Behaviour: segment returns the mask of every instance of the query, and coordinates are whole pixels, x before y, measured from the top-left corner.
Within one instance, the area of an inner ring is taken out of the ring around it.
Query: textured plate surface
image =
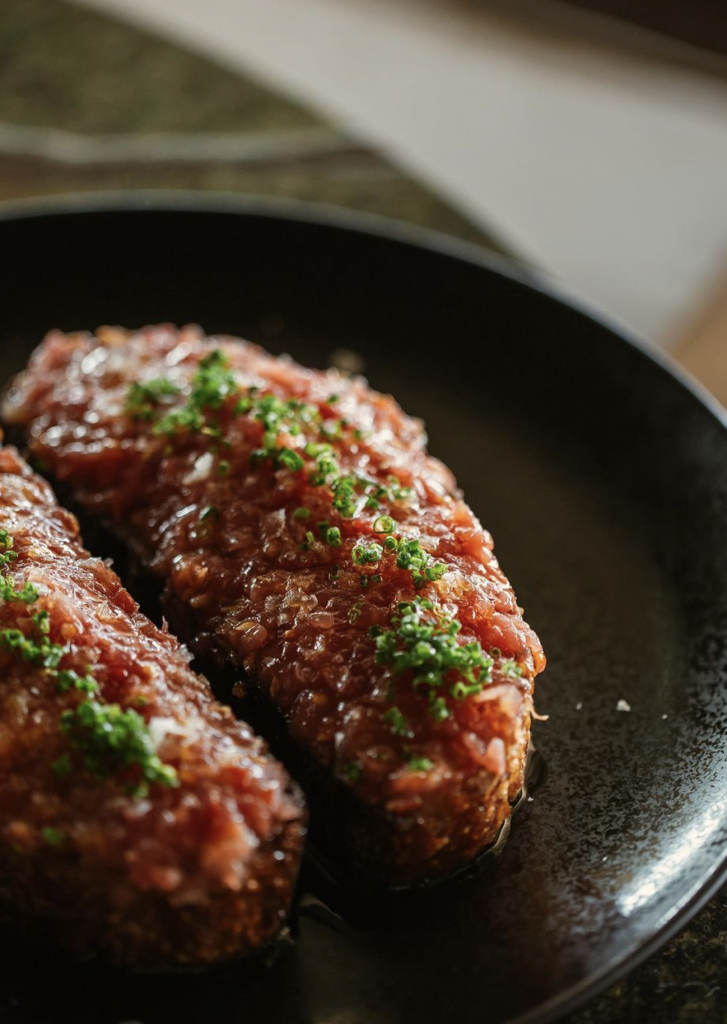
[[[653,356],[613,328],[465,246],[328,212],[184,197],[118,197],[55,208],[7,209],[0,220],[2,378],[19,368],[48,328],[85,329],[102,323],[199,322],[210,332],[239,333],[314,366],[326,366],[332,351],[343,348],[361,355],[369,381],[428,422],[431,450],[454,469],[470,503],[495,537],[497,553],[546,649],[550,663],[537,692],[538,710],[552,717],[533,731],[543,767],[531,799],[518,810],[506,848],[477,874],[414,897],[352,900],[306,867],[295,938],[271,963],[242,963],[206,976],[132,979],[93,965],[74,966],[5,940],[0,961],[0,1018],[20,1024],[103,1024],[109,1022],[245,1024],[437,1024],[446,1019],[472,1024],[550,1020],[648,954],[694,911],[725,876],[727,805],[725,681],[727,648],[727,429],[713,408]]]

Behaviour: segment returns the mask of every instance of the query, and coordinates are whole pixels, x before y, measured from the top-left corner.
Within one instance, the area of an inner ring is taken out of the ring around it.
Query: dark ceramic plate
[[[471,247],[368,220],[296,207],[156,194],[7,209],[0,219],[1,339],[5,376],[20,367],[48,327],[92,328],[101,323],[200,322],[208,331],[239,333],[314,366],[325,366],[335,348],[361,353],[372,385],[395,394],[407,410],[427,420],[433,451],[453,467],[470,501],[496,539],[498,554],[549,656],[536,701],[551,720],[534,728],[543,767],[530,799],[521,806],[501,855],[487,859],[478,874],[414,896],[360,899],[328,883],[311,864],[304,871],[294,938],[273,960],[242,963],[202,977],[127,977],[93,965],[75,966],[7,940],[0,955],[0,1018],[20,1024],[119,1024],[198,1024],[412,1024],[550,1021],[634,965],[683,924],[726,877],[727,799],[725,680],[727,649],[727,431],[720,412],[645,347],[512,268],[496,264]]]

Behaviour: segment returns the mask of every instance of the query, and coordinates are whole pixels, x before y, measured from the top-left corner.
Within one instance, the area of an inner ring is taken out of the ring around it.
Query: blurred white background
[[[682,344],[727,275],[727,80],[660,48],[648,35],[638,36],[638,45],[623,46],[619,33],[582,31],[581,15],[571,12],[544,22],[537,0],[496,5],[438,0],[82,0],[85,4],[152,27],[232,66],[244,68],[318,108],[350,132],[377,144],[476,219],[490,225],[524,256],[559,279],[572,290],[670,348]]]

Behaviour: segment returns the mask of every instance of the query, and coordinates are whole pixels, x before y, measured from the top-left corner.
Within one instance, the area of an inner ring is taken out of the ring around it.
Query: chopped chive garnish
[[[238,386],[225,355],[221,350],[214,350],[200,361],[196,373],[192,379],[190,393],[183,405],[170,411],[155,423],[154,433],[161,435],[171,435],[186,431],[201,431],[204,427],[218,433],[220,425],[213,419],[212,414],[219,411],[227,398],[239,391]]]
[[[359,566],[373,564],[377,564],[380,560],[383,553],[383,549],[381,545],[375,542],[358,541],[354,546],[351,553],[354,564]]]
[[[304,468],[304,462],[298,452],[288,448],[280,448],[277,454],[277,463],[292,471],[298,471]]]
[[[483,652],[479,642],[460,643],[457,637],[462,628],[460,622],[441,613],[430,601],[417,597],[413,602],[401,604],[397,615],[393,617],[390,629],[373,628],[370,634],[375,642],[377,664],[387,665],[392,671],[392,681],[398,679],[404,673],[411,673],[411,684],[416,691],[422,690],[428,694],[430,714],[439,722],[450,714],[443,691],[447,692],[457,701],[478,693],[492,681],[493,658]]]
[[[293,513],[293,517],[297,520],[305,520],[309,519],[311,514],[310,509],[302,506],[295,509]]]
[[[78,675],[74,670],[59,670],[57,676],[57,685],[59,691],[64,692],[73,689],[89,694],[93,694],[98,692],[99,686],[95,679],[91,676],[89,671],[83,676]]]
[[[313,487],[333,485],[339,477],[340,470],[333,447],[328,443],[320,443],[309,443],[305,449],[306,454],[315,460],[316,468],[309,473],[309,481]]]
[[[373,522],[373,530],[375,533],[390,534],[393,532],[395,524],[393,519],[389,516],[381,515]]]
[[[51,670],[56,669],[68,648],[51,642],[48,638],[49,629],[47,612],[40,612],[32,617],[31,621],[34,627],[33,636],[28,637],[21,630],[9,628],[0,631],[0,647],[12,653],[21,660]]]
[[[429,712],[431,716],[435,721],[440,722],[449,717],[450,712],[443,697],[430,696],[429,703]]]
[[[61,730],[81,754],[84,767],[95,777],[105,778],[124,768],[137,768],[142,779],[133,787],[133,793],[138,796],[144,795],[152,783],[176,787],[179,783],[176,771],[172,766],[164,764],[154,752],[148,727],[142,717],[134,709],[124,710],[117,704],[103,704],[94,700],[85,700],[75,708],[64,711],[61,716]]]
[[[310,531],[306,531],[305,539],[304,543],[300,545],[300,550],[306,551],[310,549],[311,546],[315,544],[316,539],[312,531],[308,530]]]
[[[4,572],[0,572],[0,599],[7,602],[19,601],[28,604],[34,603],[40,597],[37,588],[31,583],[27,582],[18,590],[13,578]],[[6,530],[0,530],[0,569],[4,569],[18,559],[18,555],[13,546],[14,540]]]
[[[398,568],[410,570],[415,587],[420,588],[427,582],[440,579],[446,570],[446,566],[442,563],[435,563],[433,566],[429,565],[430,555],[421,548],[418,538],[408,539],[401,538],[398,542],[396,564]]]
[[[391,725],[392,731],[395,735],[411,737],[413,735],[410,731],[407,720],[398,707],[393,706],[384,714],[384,719]]]
[[[134,382],[130,385],[127,395],[125,411],[136,420],[147,421],[152,419],[156,414],[160,405],[164,403],[165,399],[176,397],[180,392],[180,388],[171,381],[165,378],[157,378],[144,382]]]
[[[41,829],[41,835],[44,842],[53,847],[58,847],[64,844],[68,838],[67,833],[60,829],[48,826]]]
[[[361,764],[357,762],[351,762],[343,767],[343,773],[348,780],[355,783],[360,780],[363,770]]]
[[[15,585],[11,578],[4,574],[0,574],[0,598],[4,601],[8,602],[19,601],[28,604],[34,603],[39,598],[39,592],[33,584],[26,582],[20,590],[16,589]]]
[[[463,700],[470,696],[481,692],[482,687],[479,682],[467,684],[461,681],[458,681],[452,685],[450,692],[456,700]]]
[[[333,507],[345,518],[350,518],[354,515],[356,506],[355,496],[356,478],[350,475],[346,475],[341,477],[330,485],[333,495]]]
[[[413,494],[413,490],[411,487],[402,485],[397,477],[392,475],[388,477],[390,500],[395,501],[402,501],[410,499]]]

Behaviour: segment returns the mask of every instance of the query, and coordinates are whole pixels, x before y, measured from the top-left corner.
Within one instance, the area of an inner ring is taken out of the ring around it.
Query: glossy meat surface
[[[50,489],[9,447],[0,449],[0,546],[4,552],[0,629],[0,909],[4,921],[84,955],[100,955],[116,963],[144,969],[203,966],[248,953],[269,942],[285,923],[299,862],[303,828],[301,798],[283,770],[248,727],[212,699],[208,684],[188,668],[189,655],[168,632],[159,630],[143,615],[105,561],[90,557],[82,547],[75,518],[58,506]],[[106,738],[82,723],[82,706],[95,712],[95,727],[107,728]],[[125,761],[107,734],[111,729],[128,757]],[[146,762],[148,782],[139,772]]]
[[[465,863],[494,840],[520,788],[528,742],[534,678],[545,664],[539,639],[524,622],[513,591],[493,555],[491,539],[462,499],[450,471],[427,454],[425,432],[392,399],[334,371],[312,371],[239,340],[205,337],[199,329],[158,326],[134,334],[105,328],[97,336],[50,334],[5,402],[5,419],[25,429],[30,451],[86,507],[112,523],[151,572],[165,580],[170,621],[194,649],[235,663],[284,716],[292,739],[330,783],[325,812],[339,818],[347,859],[397,884],[436,877]],[[196,420],[188,415],[203,367],[220,370],[219,387]],[[466,677],[453,666],[452,646],[475,650],[468,658],[492,661]],[[261,401],[272,397],[296,408],[271,425]],[[145,404],[133,401],[134,382],[146,383],[155,399]],[[401,546],[425,554],[408,567]],[[409,606],[409,618],[402,627],[402,602]]]

